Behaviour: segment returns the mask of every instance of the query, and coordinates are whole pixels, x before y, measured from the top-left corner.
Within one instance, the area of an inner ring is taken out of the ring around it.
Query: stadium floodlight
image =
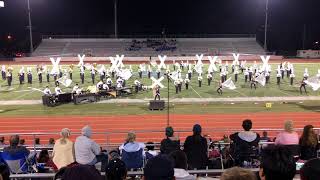
[[[4,1],[0,1],[0,8],[3,8],[4,6]]]

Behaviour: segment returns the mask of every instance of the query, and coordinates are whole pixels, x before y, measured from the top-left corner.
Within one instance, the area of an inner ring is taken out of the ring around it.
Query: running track
[[[66,127],[70,128],[72,132],[80,132],[80,130],[84,125],[88,125],[92,126],[94,132],[119,131],[123,132],[145,130],[151,130],[162,131],[166,126],[166,115],[134,115],[124,116],[120,115],[118,116],[101,116],[97,117],[71,116],[63,116],[31,117],[0,117],[0,133],[55,132],[59,132],[62,128]],[[210,134],[213,139],[216,140],[221,138],[223,134],[229,134],[233,132],[229,131],[221,131],[221,129],[241,129],[241,124],[243,119],[248,118],[252,119],[254,128],[258,129],[263,128],[282,128],[284,120],[290,119],[293,120],[296,128],[303,128],[304,125],[311,124],[316,127],[320,127],[320,113],[270,113],[266,112],[265,113],[233,114],[186,115],[180,115],[176,114],[170,116],[170,125],[174,127],[175,130],[189,130],[191,132],[175,133],[183,141],[187,135],[191,134],[192,126],[196,123],[202,124],[203,130],[203,134]],[[158,142],[164,137],[164,132],[150,133],[137,133],[137,140],[143,142],[151,141]],[[119,143],[123,142],[126,135],[125,133],[118,133],[109,136],[109,143]],[[94,135],[93,138],[99,143],[106,143],[107,141],[106,135],[100,135]],[[47,144],[49,137],[57,138],[58,136],[52,135],[40,136],[42,144]],[[25,136],[21,138],[27,139],[27,144],[32,143],[32,137]],[[206,128],[214,129],[216,130],[208,132]],[[272,136],[274,136],[276,132],[268,133]],[[75,135],[71,138],[75,139]]]

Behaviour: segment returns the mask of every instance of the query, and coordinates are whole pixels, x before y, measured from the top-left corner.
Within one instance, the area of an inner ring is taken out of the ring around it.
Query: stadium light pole
[[[168,79],[167,87],[168,85],[167,89],[168,93],[167,98],[168,103],[167,107],[168,105],[167,112],[167,128],[170,124],[170,115],[169,117],[170,111],[170,102],[169,100],[170,98],[169,99],[170,95],[169,82],[170,84],[169,80],[170,82],[169,76],[167,73],[167,81]]]
[[[118,29],[117,14],[117,6],[118,0],[114,0],[114,34],[115,38],[118,38]]]
[[[265,30],[264,35],[264,49],[266,53],[267,51],[267,37],[268,23],[268,12],[269,0],[266,0],[265,16],[265,28],[264,32]]]
[[[33,52],[33,41],[32,32],[32,28],[31,13],[30,4],[30,0],[27,0],[28,11],[28,15],[29,27],[28,26],[29,30],[30,46],[30,56]]]

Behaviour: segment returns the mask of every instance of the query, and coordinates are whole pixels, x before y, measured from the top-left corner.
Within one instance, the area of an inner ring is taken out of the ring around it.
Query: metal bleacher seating
[[[209,54],[229,54],[233,52],[237,52],[245,54],[263,54],[264,52],[263,48],[257,43],[255,37],[248,37],[244,38],[173,38],[167,40],[175,40],[174,44],[175,50],[156,51],[156,49],[146,46],[146,44],[139,44],[139,48],[135,50],[130,50],[133,40],[136,40],[140,42],[144,42],[148,39],[80,39],[72,39],[68,38],[64,39],[57,39],[51,38],[43,40],[33,54],[33,56],[51,56],[55,55],[60,56],[77,56],[77,54],[90,54],[91,56],[100,57],[112,56],[116,54],[124,54],[130,57],[155,56],[162,53],[171,56],[184,56],[193,55],[198,53]],[[155,39],[161,41],[164,39]]]

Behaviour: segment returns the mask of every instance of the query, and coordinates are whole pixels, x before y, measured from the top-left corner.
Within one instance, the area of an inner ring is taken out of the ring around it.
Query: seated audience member
[[[172,127],[170,126],[166,128],[165,131],[166,138],[161,141],[160,152],[163,154],[167,154],[167,155],[174,151],[179,150],[180,150],[180,140],[176,137],[174,137],[174,131]]]
[[[269,146],[268,148],[264,149],[264,151],[262,155],[262,160],[261,162],[259,175],[261,180],[292,180],[294,177],[296,173],[296,167],[295,160],[288,147],[282,146]]]
[[[54,138],[50,138],[48,144],[49,147],[53,147],[55,143],[55,142]]]
[[[49,153],[47,149],[42,149],[40,153],[38,158],[37,159],[38,165],[39,165],[41,166],[38,166],[38,172],[44,173],[49,171],[47,170],[49,169],[45,169],[44,166],[46,167],[50,167],[56,170],[57,168],[54,164],[52,160],[50,158]],[[43,166],[41,165],[39,163],[43,164]]]
[[[314,131],[312,125],[306,125],[304,128],[302,136],[301,136],[299,141],[300,151],[300,159],[305,160],[307,160],[318,157],[317,156],[317,151],[319,148],[318,140],[317,136]]]
[[[19,145],[24,146],[25,146],[25,139],[20,139],[19,144]]]
[[[193,135],[186,138],[184,145],[184,152],[186,153],[188,161],[188,168],[191,169],[205,169],[207,165],[208,159],[207,153],[208,149],[207,140],[201,135],[202,129],[200,125],[196,123],[193,127]]]
[[[9,176],[10,178],[10,171],[7,165],[2,163],[0,165],[0,180],[10,180]]]
[[[4,148],[4,149],[1,155],[3,160],[5,161],[12,173],[22,173],[27,171],[27,164],[25,163],[30,153],[24,146],[19,146],[19,137],[18,135],[14,135],[10,137],[10,146]]]
[[[260,138],[259,134],[255,133],[256,132],[251,131],[252,125],[252,121],[248,119],[247,119],[243,121],[242,126],[244,130],[245,131],[235,133],[229,136],[232,141],[232,152],[235,160],[236,165],[240,165],[242,166],[245,161],[251,161],[254,156],[257,155]]]
[[[103,180],[103,178],[100,173],[95,167],[96,166],[78,164],[71,167],[67,167],[64,172],[61,179],[64,180]]]
[[[168,156],[164,154],[159,154],[161,155],[156,156],[148,161],[144,169],[144,175],[143,179],[146,180],[173,180],[175,179],[174,174],[174,166],[172,161]]]
[[[109,180],[125,180],[127,175],[127,169],[124,162],[121,160],[117,158],[118,159],[114,159],[109,162],[107,167],[106,170],[106,179]]]
[[[147,142],[146,145],[147,151],[145,153],[146,160],[148,160],[153,157],[159,154],[158,153],[158,152],[154,150],[155,146],[153,142]]]
[[[176,150],[178,151],[171,152],[169,155],[170,158],[173,159],[174,163],[174,175],[176,180],[196,180],[196,177],[192,175],[191,175],[186,171],[187,169],[187,157],[185,153],[181,150]]]
[[[298,135],[294,130],[293,126],[293,122],[290,120],[286,120],[284,124],[284,132],[279,133],[276,138],[275,143],[277,145],[298,145],[299,143],[299,139]]]
[[[69,138],[69,137],[71,133],[69,129],[67,128],[63,128],[65,129],[62,129],[60,134],[61,136],[61,138],[57,140],[56,141],[54,144],[53,151],[52,156],[53,154],[53,158],[52,159],[54,163],[57,167],[59,169],[75,162],[74,145],[74,144]]]
[[[114,159],[120,159],[121,158],[119,149],[113,149],[115,150],[111,150],[108,154],[109,155],[108,158],[109,156],[109,161],[110,161]]]
[[[7,145],[5,143],[5,139],[2,135],[2,137],[0,137],[0,146]]]
[[[35,138],[35,145],[40,146],[41,145],[40,142],[40,138]]]
[[[222,175],[220,179],[221,180],[256,180],[257,178],[256,176],[251,170],[238,167],[234,167],[226,170]]]
[[[263,135],[264,136],[260,137],[260,141],[269,142],[271,142],[271,140],[268,136],[268,132],[267,131],[263,131]]]
[[[316,159],[312,159],[306,162],[300,170],[300,174],[301,180],[319,180],[320,174],[320,159],[318,158],[314,158]]]
[[[141,168],[143,165],[143,160],[145,144],[144,143],[136,142],[136,137],[135,133],[131,132],[129,132],[126,139],[126,142],[119,147],[119,149],[121,152],[122,159],[125,163],[127,168],[131,169],[132,168]]]
[[[85,126],[84,128],[83,126],[81,133],[82,135],[76,138],[75,145],[74,143],[75,153],[75,159],[77,163],[84,165],[95,165],[98,161],[96,157],[96,156],[100,154],[101,150],[99,145],[94,141],[91,139],[92,133],[91,127],[89,126]]]

